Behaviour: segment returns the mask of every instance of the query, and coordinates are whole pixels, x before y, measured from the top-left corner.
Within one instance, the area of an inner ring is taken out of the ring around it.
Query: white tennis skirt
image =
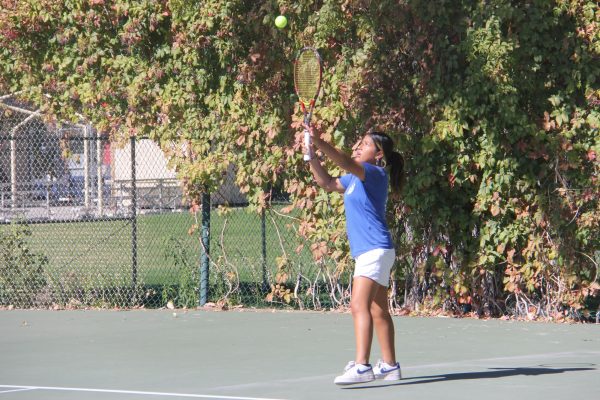
[[[387,287],[389,286],[390,273],[395,259],[395,249],[375,249],[366,252],[356,257],[355,264],[354,277],[360,276],[362,277],[366,277],[375,281],[381,285]]]

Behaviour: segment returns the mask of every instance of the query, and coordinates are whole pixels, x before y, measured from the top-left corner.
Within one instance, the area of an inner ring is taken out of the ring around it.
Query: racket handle
[[[304,140],[305,148],[304,161],[308,161],[311,160],[310,149],[311,144],[311,140],[309,131],[306,128],[304,131]]]

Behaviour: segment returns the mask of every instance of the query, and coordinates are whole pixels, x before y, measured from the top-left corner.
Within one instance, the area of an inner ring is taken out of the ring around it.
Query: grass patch
[[[27,244],[33,253],[45,256],[48,261],[45,270],[51,281],[62,288],[76,287],[85,290],[107,290],[132,286],[133,277],[132,260],[132,226],[130,220],[104,220],[75,222],[30,224],[31,235],[27,237]],[[241,282],[239,290],[248,285],[261,288],[264,279],[270,282],[277,270],[277,258],[285,255],[296,264],[312,264],[311,258],[307,248],[297,255],[295,250],[299,242],[291,219],[268,213],[265,222],[265,234],[263,239],[261,217],[240,207],[221,215],[214,209],[211,214],[211,233],[210,250],[211,258],[217,265],[211,264],[211,291],[215,286],[215,292],[229,290],[220,282],[229,280]],[[168,213],[137,216],[137,282],[139,286],[156,288],[169,287],[170,292],[184,284],[190,292],[198,288],[194,284],[198,277],[195,267],[200,268],[201,245],[199,240],[200,230],[196,228],[190,235],[190,227],[200,223],[188,212]],[[266,245],[266,255],[263,251],[263,240]],[[13,228],[5,225],[0,230]]]

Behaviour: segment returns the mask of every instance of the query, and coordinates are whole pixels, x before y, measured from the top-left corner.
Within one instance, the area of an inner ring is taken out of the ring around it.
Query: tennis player
[[[399,193],[403,182],[404,164],[402,156],[393,150],[393,140],[383,132],[370,132],[365,134],[352,156],[345,153],[323,140],[310,126],[305,126],[309,131],[312,139],[310,167],[317,184],[328,191],[344,193],[344,203],[348,238],[352,256],[355,260],[355,264],[351,300],[351,310],[353,318],[356,343],[356,352],[355,359],[347,364],[342,375],[335,378],[334,383],[344,385],[368,382],[376,379],[393,380],[401,380],[401,369],[395,355],[394,332],[393,321],[389,313],[387,293],[391,269],[395,258],[395,252],[385,217],[389,185],[395,195]],[[314,147],[318,148],[332,161],[347,173],[336,179],[330,175],[314,155]],[[374,326],[383,358],[373,367],[369,362]]]
[[[318,185],[328,191],[344,193],[344,208],[346,216],[346,226],[351,255],[356,261],[352,286],[352,297],[350,303],[356,340],[356,352],[355,359],[347,364],[343,374],[335,378],[335,383],[339,385],[347,385],[372,381],[376,379],[399,380],[403,377],[397,360],[394,342],[394,324],[388,306],[387,289],[395,256],[394,248],[385,218],[385,211],[388,194],[388,184],[394,194],[398,194],[402,188],[404,169],[404,161],[400,153],[393,150],[394,144],[389,136],[381,132],[370,132],[364,135],[354,154],[350,156],[322,139],[312,127],[304,126],[309,130],[313,145],[310,151],[314,154],[314,147],[318,148],[332,161],[347,173],[338,178],[332,177],[324,168],[318,158],[312,157],[309,163],[311,171]],[[369,362],[374,326],[383,359],[373,367]]]

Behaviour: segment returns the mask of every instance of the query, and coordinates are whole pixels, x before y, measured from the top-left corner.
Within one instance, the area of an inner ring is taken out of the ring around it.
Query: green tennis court
[[[495,320],[395,317],[398,353],[403,369],[404,380],[392,383],[376,382],[343,388],[333,385],[333,379],[353,355],[354,344],[351,315],[340,313],[245,311],[218,312],[201,310],[185,311],[149,310],[123,311],[19,311],[0,311],[0,355],[0,400],[52,399],[96,399],[117,400],[185,398],[226,399],[457,399],[474,398],[497,399],[532,399],[597,398],[600,393],[600,333],[598,325],[529,323]],[[379,349],[375,346],[371,361],[376,361]]]

